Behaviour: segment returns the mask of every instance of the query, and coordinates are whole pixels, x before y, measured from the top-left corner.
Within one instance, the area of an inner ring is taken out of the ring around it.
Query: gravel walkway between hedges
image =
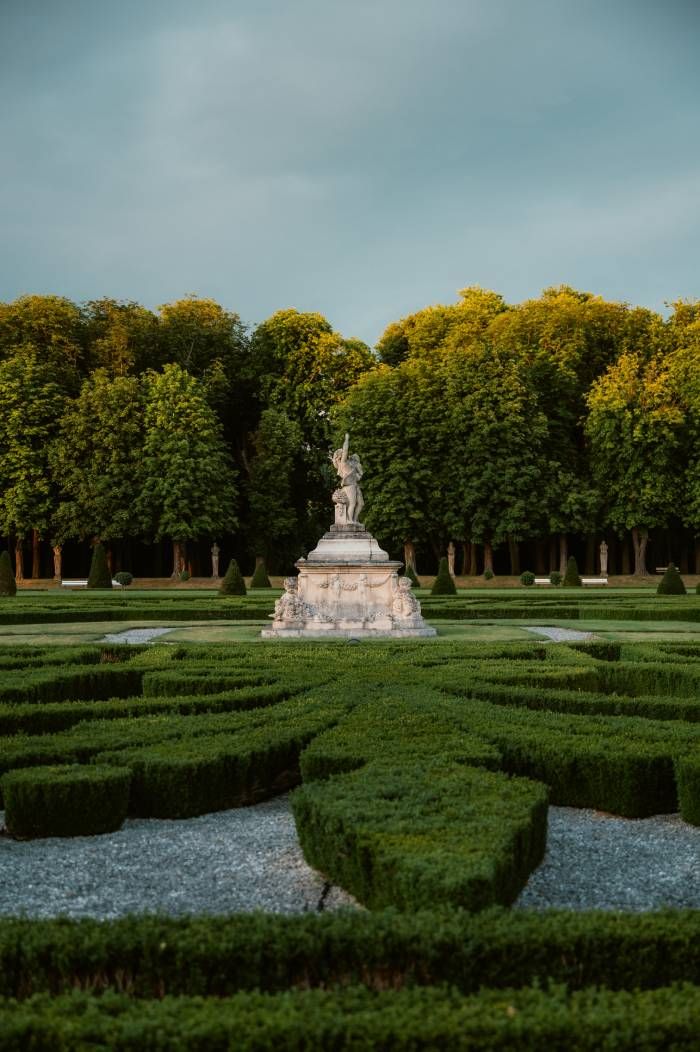
[[[558,807],[549,807],[548,844],[544,862],[532,875],[516,903],[518,907],[538,909],[553,908],[580,910],[593,909],[640,911],[667,907],[700,909],[700,828],[684,823],[678,815],[665,815],[633,820],[612,816],[597,811]]]
[[[526,630],[539,635],[544,636],[548,639],[555,642],[564,642],[589,641],[596,638],[595,633],[577,630],[546,626],[522,626]]]
[[[0,915],[116,917],[130,913],[156,912],[173,915],[244,912],[258,909],[281,913],[297,913],[357,905],[352,898],[309,867],[302,857],[287,796],[254,806],[211,814],[188,820],[131,820],[117,833],[95,837],[18,842],[0,837]],[[516,902],[516,907],[533,908],[650,910],[665,906],[700,908],[700,828],[684,824],[678,816],[661,816],[640,820],[628,820],[591,811],[552,807],[549,812],[548,854]]]
[[[151,642],[154,639],[175,630],[174,627],[159,627],[153,628],[130,629],[117,633],[106,634],[103,638],[102,642],[131,644],[139,644]]]
[[[65,839],[55,838],[22,842],[0,837],[0,915],[57,916],[113,918],[131,913],[198,914],[221,914],[259,910],[281,913],[298,913],[356,905],[353,899],[342,890],[327,884],[323,876],[311,869],[303,859],[287,797],[280,797],[255,806],[214,813],[187,820],[128,820],[122,829],[112,834]]]

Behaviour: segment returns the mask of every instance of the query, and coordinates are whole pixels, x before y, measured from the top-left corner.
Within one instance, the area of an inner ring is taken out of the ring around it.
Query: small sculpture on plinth
[[[394,597],[392,604],[392,616],[395,621],[402,623],[423,623],[419,603],[412,591],[412,583],[409,577],[403,576],[396,578]]]
[[[216,542],[211,546],[212,574],[212,579],[219,579],[219,565],[220,549]]]
[[[55,545],[52,549],[53,554],[54,572],[54,580],[60,581],[62,577],[62,545]]]
[[[604,539],[600,545],[600,577],[608,577],[608,546]]]
[[[451,576],[455,577],[455,561],[456,549],[454,543],[450,541],[447,548],[448,569]]]
[[[364,506],[364,500],[359,483],[363,475],[362,465],[357,454],[349,455],[349,436],[346,432],[343,447],[334,452],[331,459],[334,467],[341,479],[341,488],[335,490],[333,494],[333,501],[335,505],[335,525],[359,525],[359,517]]]

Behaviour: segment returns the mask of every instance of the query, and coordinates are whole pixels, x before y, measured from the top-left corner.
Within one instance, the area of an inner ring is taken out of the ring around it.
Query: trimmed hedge
[[[106,552],[102,543],[97,543],[93,549],[90,569],[87,584],[87,588],[92,589],[112,589],[112,575],[108,566]]]
[[[0,554],[0,596],[5,597],[15,597],[17,591],[16,582],[9,554],[5,549]]]
[[[252,589],[271,588],[271,583],[269,579],[264,560],[256,563],[250,586]]]
[[[448,562],[447,557],[442,557],[440,560],[437,574],[431,589],[431,596],[455,596],[457,592],[456,586],[453,578],[449,571]]]
[[[684,583],[679,571],[673,563],[670,562],[657,587],[657,595],[686,595],[687,591]]]
[[[563,987],[484,990],[478,995],[465,997],[446,987],[376,992],[358,986],[334,991],[313,990],[274,994],[254,992],[238,993],[225,1000],[186,997],[137,1002],[124,995],[109,992],[98,998],[77,992],[53,998],[41,993],[24,1002],[0,1002],[0,1019],[4,1050],[53,1052],[57,1049],[167,1049],[171,1052],[200,1052],[315,1050],[319,1052],[381,1048],[399,1052],[445,1048],[473,1051],[541,1052],[544,1048],[569,1052],[600,1052],[601,1048],[632,1052],[678,1052],[697,1048],[700,987],[688,985],[637,992],[590,989],[570,993]]]
[[[247,592],[246,586],[242,575],[235,559],[231,559],[225,575],[219,588],[220,595],[228,595],[245,596]]]
[[[67,837],[112,832],[120,828],[126,816],[129,797],[130,775],[128,770],[114,766],[51,766],[20,769],[6,774],[1,779],[5,810],[5,824],[10,835],[19,839],[29,839],[41,837]]]
[[[20,918],[0,918],[0,997],[25,998],[39,992],[120,990],[139,998],[184,994],[227,997],[239,990],[281,991],[293,987],[324,987],[360,983],[377,990],[447,983],[468,994],[482,987],[508,987],[555,981],[577,990],[596,983],[616,989],[653,988],[683,981],[700,984],[700,911],[661,911],[639,914],[617,912],[513,911],[498,907],[471,914],[460,910],[401,913],[394,909],[376,912],[346,911],[317,915],[236,914],[225,917],[134,917],[108,921],[58,919],[37,921]]]
[[[679,803],[681,816],[686,822],[700,827],[700,756],[696,754],[680,757],[676,761],[675,769],[678,788]]]

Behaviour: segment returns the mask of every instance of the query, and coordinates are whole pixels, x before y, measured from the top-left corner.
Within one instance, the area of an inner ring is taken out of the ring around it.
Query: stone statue
[[[54,573],[54,580],[61,580],[62,574],[62,545],[54,545],[52,551],[53,551]]]
[[[600,545],[600,577],[608,577],[608,546],[604,539]]]
[[[455,577],[455,557],[456,551],[454,543],[450,541],[447,548],[448,569],[451,576]]]
[[[284,582],[285,593],[275,602],[274,619],[281,621],[296,621],[303,620],[309,616],[309,609],[298,593],[298,579],[294,577],[285,577]]]
[[[392,617],[396,620],[402,621],[411,620],[417,617],[421,620],[420,607],[418,601],[411,591],[412,585],[410,578],[403,576],[397,578],[392,606]]]
[[[349,436],[346,432],[343,447],[335,451],[332,456],[332,463],[341,480],[342,486],[333,493],[333,501],[336,507],[335,516],[335,525],[359,525],[359,517],[364,506],[364,500],[359,483],[363,475],[363,470],[357,454],[349,455]]]
[[[212,572],[212,579],[219,579],[219,565],[220,549],[216,542],[211,546]]]

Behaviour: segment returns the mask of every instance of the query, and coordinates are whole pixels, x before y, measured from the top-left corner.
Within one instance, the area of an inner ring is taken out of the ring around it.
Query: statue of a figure
[[[450,541],[447,548],[448,569],[451,576],[455,577],[455,561],[456,549],[454,543]]]
[[[411,591],[412,585],[410,578],[403,576],[397,578],[392,605],[392,615],[394,619],[402,621],[409,620],[416,617],[420,618],[420,608],[417,600]]]
[[[608,548],[607,543],[603,540],[600,545],[600,577],[608,577]]]
[[[359,483],[363,474],[363,470],[357,454],[349,455],[349,436],[346,432],[343,447],[335,451],[332,457],[332,463],[341,480],[342,486],[333,493],[333,500],[336,506],[336,524],[359,524],[359,517],[364,506],[363,496]]]
[[[54,580],[61,580],[62,572],[62,545],[54,545],[52,551],[53,551],[54,573]]]
[[[298,579],[294,577],[285,577],[284,582],[285,593],[275,602],[274,617],[275,621],[292,621],[303,620],[309,616],[309,608],[298,593]]]
[[[216,542],[211,546],[212,572],[212,579],[219,579],[219,565],[220,549]]]

